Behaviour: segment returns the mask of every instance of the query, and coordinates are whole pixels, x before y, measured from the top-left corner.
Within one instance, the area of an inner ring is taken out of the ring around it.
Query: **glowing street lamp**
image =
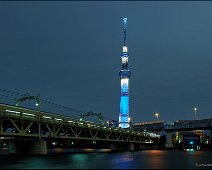
[[[156,118],[157,116],[157,120],[158,122],[159,113],[155,113]]]
[[[195,119],[196,121],[196,116],[197,108],[195,106],[194,110],[195,114]]]
[[[129,128],[130,126],[131,128],[131,119],[132,121],[131,117],[128,117]]]

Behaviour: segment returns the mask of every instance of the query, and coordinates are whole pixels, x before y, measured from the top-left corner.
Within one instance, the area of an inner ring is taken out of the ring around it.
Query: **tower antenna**
[[[127,33],[127,18],[123,18],[124,30],[124,47],[126,45]]]

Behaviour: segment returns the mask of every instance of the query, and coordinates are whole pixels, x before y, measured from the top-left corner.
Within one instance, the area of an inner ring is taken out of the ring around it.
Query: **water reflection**
[[[73,154],[75,155],[71,155],[70,157],[72,160],[73,163],[74,161],[73,166],[69,167],[71,168],[75,168],[86,169],[88,161],[88,155],[86,154]]]
[[[65,151],[63,154],[63,149],[57,149],[53,152],[49,153],[46,155],[12,155],[3,153],[2,155],[0,152],[0,169],[10,168],[11,169],[60,169],[174,169],[189,169],[204,168],[202,167],[196,167],[196,165],[205,164],[212,164],[211,154],[212,152],[208,151],[198,151],[194,152],[178,151],[167,151],[153,150],[134,152],[134,154],[130,152],[109,153],[105,152],[106,153],[99,152],[91,153],[91,150],[84,151],[84,153],[69,152]],[[208,169],[212,167],[210,167],[203,167]]]
[[[142,154],[140,155],[138,155],[138,157],[140,164],[141,167],[147,169],[162,169],[166,168],[166,165],[168,161],[166,160],[168,159],[167,156],[168,151],[156,150],[149,150],[145,151],[142,151]],[[145,159],[142,157],[145,156]]]
[[[134,155],[133,153],[129,152],[122,152],[124,153],[112,154],[111,157],[111,161],[110,159],[111,163],[110,166],[114,169],[130,169],[134,167],[133,163]]]

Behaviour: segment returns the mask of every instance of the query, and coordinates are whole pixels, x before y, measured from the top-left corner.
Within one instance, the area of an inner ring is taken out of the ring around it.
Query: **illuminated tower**
[[[128,50],[126,45],[127,27],[127,18],[125,18],[123,19],[124,29],[124,43],[122,52],[121,56],[122,64],[122,68],[119,73],[119,76],[121,80],[121,89],[120,106],[119,123],[119,127],[123,128],[127,128],[130,126],[129,109],[129,79],[132,71],[128,70],[128,59],[129,55],[128,54]]]

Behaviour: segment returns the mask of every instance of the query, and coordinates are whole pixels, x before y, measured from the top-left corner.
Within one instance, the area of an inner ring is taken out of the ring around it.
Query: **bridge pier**
[[[112,143],[111,146],[111,150],[114,151],[134,151],[134,144],[132,143],[123,143],[119,142],[121,143]]]
[[[46,141],[42,139],[30,140],[24,140],[20,139],[18,140],[10,140],[9,143],[9,153],[24,154],[47,154],[47,143]]]
[[[141,144],[139,150],[154,150],[158,149],[158,145],[156,144]]]
[[[173,148],[172,136],[172,132],[167,132],[166,135],[166,140],[165,147],[169,148]]]

